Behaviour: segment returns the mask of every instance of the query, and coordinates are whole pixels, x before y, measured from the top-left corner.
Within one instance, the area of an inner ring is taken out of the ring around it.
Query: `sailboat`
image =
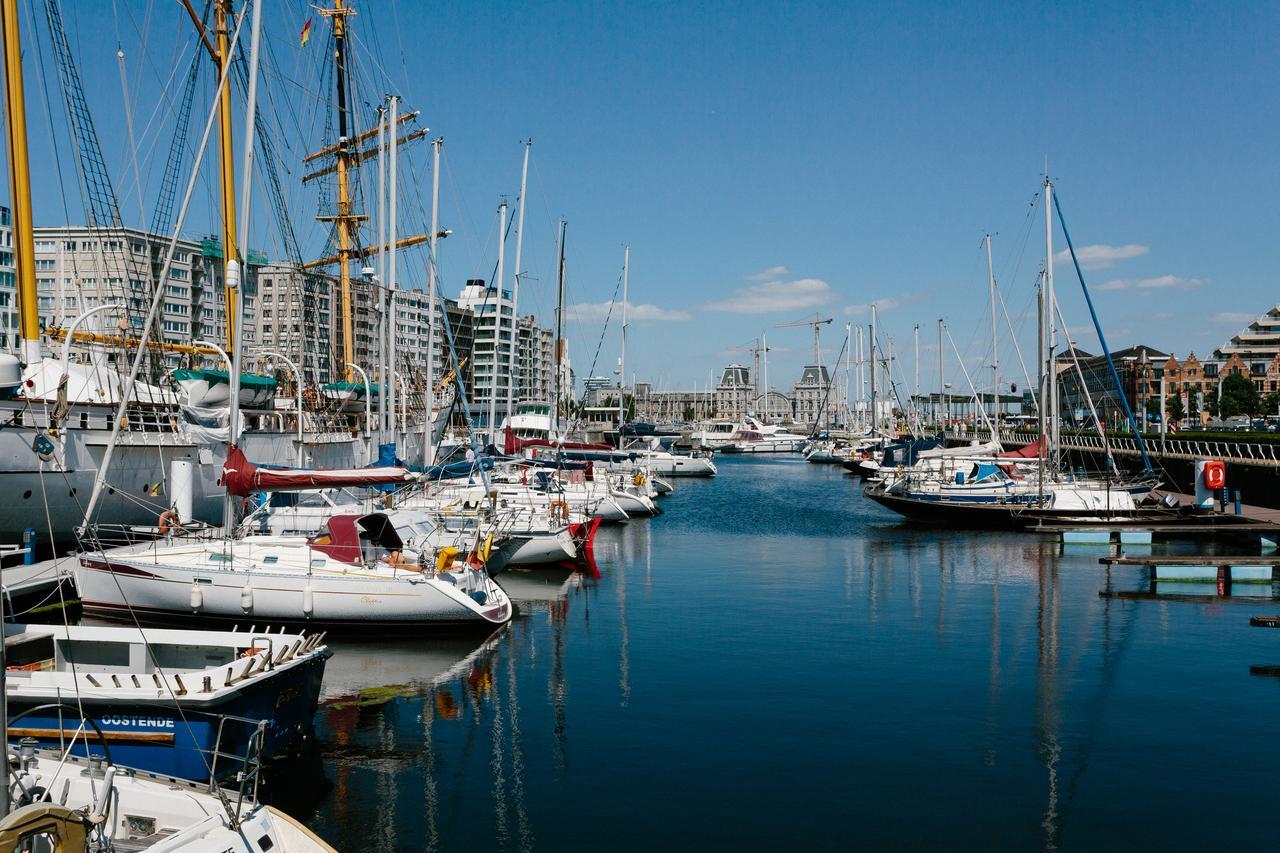
[[[1136,499],[1147,496],[1158,483],[1110,356],[1077,260],[1076,270],[1120,398],[1142,450],[1146,471],[1135,477],[1121,477],[1114,473],[1090,477],[1063,470],[1061,463],[1056,342],[1058,315],[1053,288],[1053,225],[1055,208],[1061,222],[1061,211],[1054,196],[1052,182],[1046,177],[1044,185],[1046,236],[1046,258],[1039,303],[1042,346],[1040,364],[1040,440],[1022,451],[1002,454],[993,420],[991,443],[957,451],[938,449],[921,452],[912,466],[894,470],[865,488],[867,497],[911,519],[973,526],[1022,528],[1047,523],[1127,523],[1178,518],[1183,510],[1165,505],[1140,507]],[[1068,249],[1074,262],[1077,256],[1067,234]],[[992,309],[994,333],[994,291]]]

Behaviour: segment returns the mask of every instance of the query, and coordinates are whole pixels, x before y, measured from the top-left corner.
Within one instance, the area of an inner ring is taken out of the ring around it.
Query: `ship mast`
[[[24,364],[31,365],[40,362],[40,334],[34,260],[34,237],[24,92],[19,31],[18,8],[16,0],[1,0],[0,11],[3,26],[4,46],[6,124],[15,254],[20,331],[22,341],[21,358]]]
[[[237,288],[226,273],[230,264],[239,259],[238,251],[232,116],[230,86],[222,86],[219,93],[218,124],[224,277],[227,351],[231,354],[236,348]],[[230,23],[234,16],[231,0],[214,0],[217,80],[222,80],[230,60]]]
[[[343,340],[343,371],[348,382],[355,380],[353,365],[355,359],[351,294],[350,263],[353,254],[352,245],[353,232],[358,225],[357,217],[352,216],[349,173],[351,152],[348,146],[349,133],[346,88],[346,47],[347,17],[355,12],[344,5],[346,0],[334,0],[334,8],[317,10],[321,15],[332,18],[335,48],[334,52],[338,121],[338,148],[335,153],[337,169],[337,216],[332,218],[336,225],[338,241],[338,267],[340,291],[340,304]]]

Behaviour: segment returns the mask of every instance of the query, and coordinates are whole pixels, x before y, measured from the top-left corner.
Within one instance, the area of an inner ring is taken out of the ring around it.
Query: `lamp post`
[[[371,389],[367,374],[363,368],[353,362],[348,362],[345,364],[359,374],[365,386],[365,408],[366,412],[365,429],[366,440],[370,434],[370,426],[372,414],[371,397]]]
[[[302,398],[302,375],[294,362],[283,354],[275,351],[261,349],[256,351],[260,356],[278,359],[286,364],[292,372],[295,386],[295,407],[297,427],[297,462],[299,468],[304,466],[304,440]]]

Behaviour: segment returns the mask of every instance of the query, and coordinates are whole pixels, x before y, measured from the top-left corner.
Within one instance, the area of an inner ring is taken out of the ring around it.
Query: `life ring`
[[[1222,489],[1225,485],[1225,462],[1214,460],[1206,462],[1203,471],[1204,482],[1207,488],[1214,490]]]
[[[564,522],[567,522],[569,517],[569,507],[567,502],[563,500],[555,500],[550,503],[550,516],[553,521],[558,517]]]
[[[173,529],[181,526],[178,514],[172,510],[166,510],[160,514],[158,521],[158,526],[159,532],[163,535],[168,535]]]

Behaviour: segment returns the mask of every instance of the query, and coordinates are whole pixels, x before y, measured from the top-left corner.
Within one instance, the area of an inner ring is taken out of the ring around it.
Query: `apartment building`
[[[19,331],[16,310],[16,272],[14,260],[12,221],[11,209],[0,205],[0,347],[12,352],[18,348]]]

